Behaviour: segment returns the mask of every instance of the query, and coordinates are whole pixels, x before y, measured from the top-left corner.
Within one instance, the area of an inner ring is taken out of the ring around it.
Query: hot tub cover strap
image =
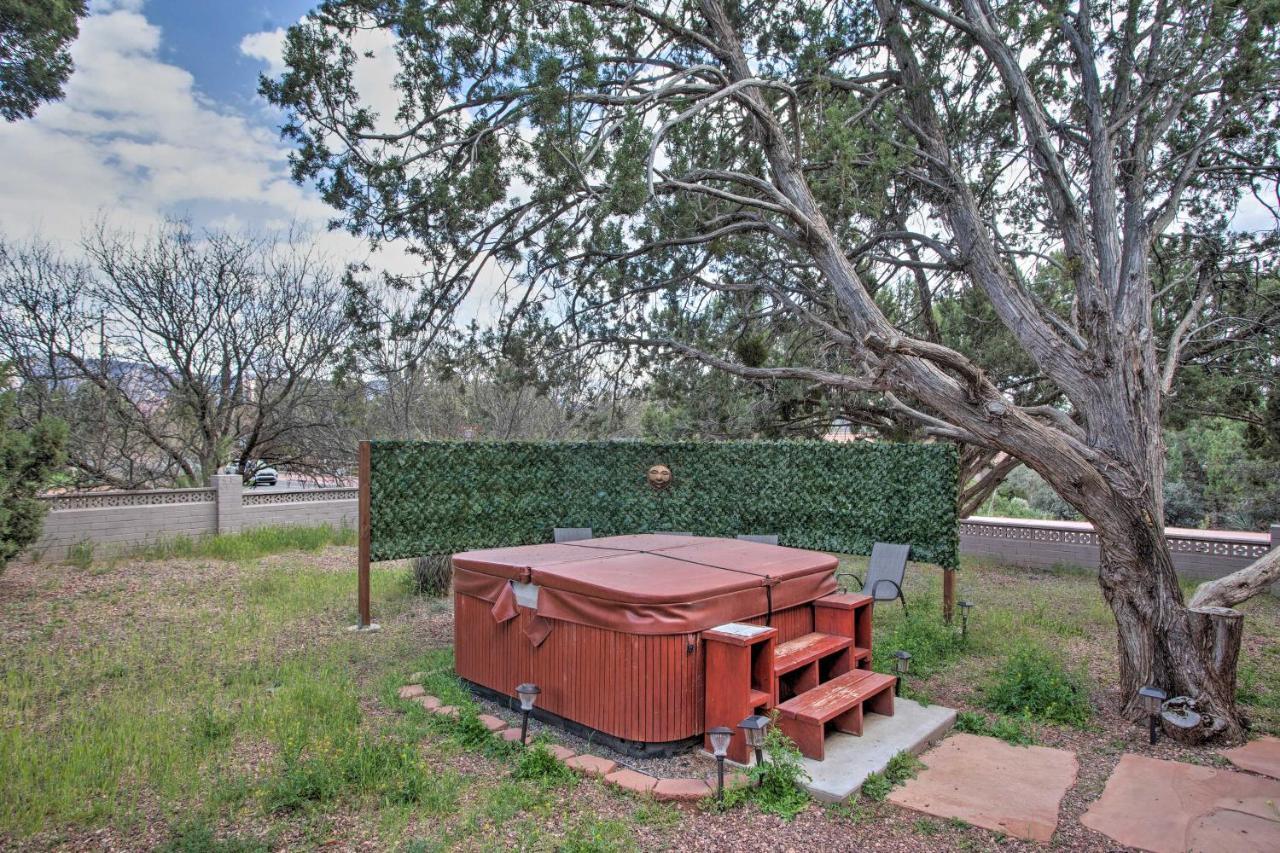
[[[502,589],[498,594],[491,610],[495,622],[502,624],[514,618],[519,614],[516,604],[516,598],[512,582],[508,581],[502,585]]]

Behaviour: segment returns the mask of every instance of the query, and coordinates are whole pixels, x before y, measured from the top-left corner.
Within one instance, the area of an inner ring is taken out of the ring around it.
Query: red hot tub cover
[[[654,534],[460,553],[453,557],[456,591],[490,602],[508,598],[511,581],[537,585],[537,615],[634,634],[674,634],[700,631],[723,623],[755,617],[821,597],[835,591],[836,558],[823,553],[743,541]]]

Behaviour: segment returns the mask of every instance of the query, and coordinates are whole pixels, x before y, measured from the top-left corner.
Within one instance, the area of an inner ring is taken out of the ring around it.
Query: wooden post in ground
[[[944,569],[943,600],[943,612],[945,624],[951,625],[953,620],[955,600],[955,581],[956,569]]]
[[[358,449],[358,628],[365,629],[371,625],[370,602],[371,512],[370,475],[370,442],[360,440]]]

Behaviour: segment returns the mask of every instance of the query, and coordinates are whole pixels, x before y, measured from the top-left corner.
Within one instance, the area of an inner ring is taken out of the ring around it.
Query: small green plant
[[[439,597],[448,593],[452,577],[452,566],[450,554],[419,556],[413,562],[413,591],[417,594],[433,597]]]
[[[983,703],[990,710],[1044,722],[1083,727],[1092,715],[1084,674],[1069,672],[1058,657],[1039,645],[1025,642],[1016,646],[1000,668],[995,671],[983,691]]]
[[[762,811],[778,815],[789,821],[808,805],[809,798],[801,783],[808,777],[802,763],[802,756],[795,744],[774,724],[766,730],[765,747],[769,759],[752,767],[747,771],[748,784],[726,790],[723,805],[727,809],[748,801],[752,802]]]
[[[197,746],[207,747],[220,743],[229,737],[235,726],[235,721],[232,715],[218,710],[208,705],[202,705],[193,710],[190,726],[190,730],[193,741]]]
[[[194,821],[179,826],[168,841],[158,849],[163,853],[255,853],[264,852],[269,849],[267,845],[259,841],[234,836],[218,838],[213,830],[206,822]]]
[[[92,565],[94,558],[94,546],[92,542],[88,540],[83,540],[69,547],[66,559],[66,563],[82,570],[88,569]]]
[[[924,766],[914,755],[906,751],[901,751],[891,758],[883,771],[870,773],[863,782],[861,789],[862,796],[873,801],[882,801],[893,788],[914,777]]]
[[[531,781],[550,786],[569,785],[576,781],[576,777],[570,769],[554,755],[543,741],[537,740],[521,751],[513,775],[516,779]]]
[[[924,818],[921,818],[914,821],[913,825],[913,829],[918,835],[930,836],[938,834],[941,830],[941,826],[935,821]]]
[[[1035,743],[1035,739],[1022,720],[1000,714],[992,721],[981,713],[969,711],[960,711],[957,715],[955,731],[998,738],[1014,745],[1028,745]]]
[[[631,817],[637,823],[657,828],[671,828],[680,822],[680,812],[675,806],[652,799],[644,799],[633,811]]]

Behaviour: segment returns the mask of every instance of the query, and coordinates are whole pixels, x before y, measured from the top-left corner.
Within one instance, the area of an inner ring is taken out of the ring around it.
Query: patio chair
[[[877,542],[874,544],[867,571],[866,582],[854,572],[840,572],[836,574],[837,579],[843,576],[853,577],[861,586],[861,592],[878,601],[900,600],[906,616],[908,611],[902,588],[906,565],[910,551],[910,545]]]
[[[778,545],[779,538],[777,534],[738,534],[735,539],[745,541],[754,542],[763,544]]]
[[[554,543],[562,543],[583,540],[587,540],[593,538],[592,528],[586,527],[581,528],[554,528]]]

